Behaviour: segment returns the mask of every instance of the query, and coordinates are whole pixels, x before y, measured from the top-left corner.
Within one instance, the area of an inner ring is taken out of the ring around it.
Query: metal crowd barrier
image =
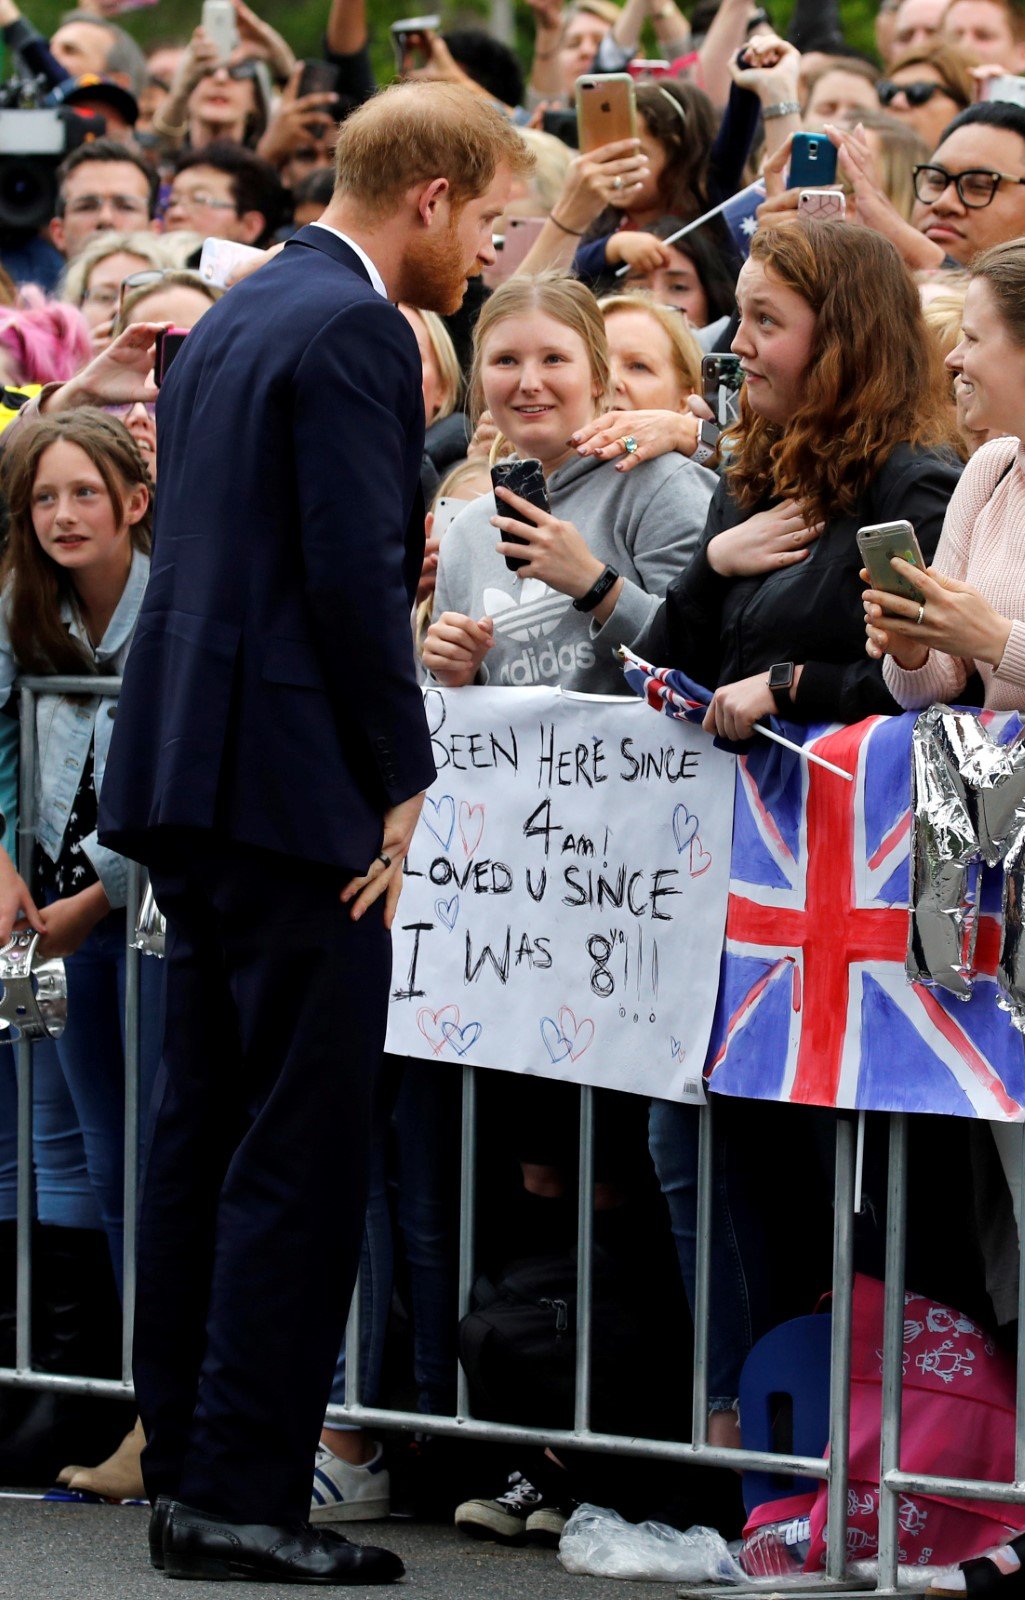
[[[852,1114],[838,1113],[836,1127],[830,1401],[828,1459],[713,1446],[707,1437],[710,1259],[713,1196],[711,1104],[701,1109],[697,1214],[698,1250],[694,1331],[692,1439],[671,1441],[597,1432],[590,1428],[594,1133],[594,1090],[580,1088],[577,1275],[578,1283],[574,1422],[572,1428],[552,1429],[493,1422],[472,1415],[465,1372],[459,1369],[456,1415],[442,1416],[363,1405],[360,1396],[359,1292],[354,1294],[347,1327],[346,1404],[327,1408],[327,1421],[516,1444],[559,1447],[827,1480],[829,1528],[846,1528],[848,1491],[856,1120]],[[1014,1503],[1025,1503],[1025,1338],[1018,1345],[1015,1480],[1009,1483],[992,1483],[905,1472],[900,1465],[906,1203],[907,1117],[890,1115],[885,1273],[878,1572],[876,1584],[852,1580],[847,1570],[846,1539],[827,1539],[827,1567],[821,1577],[771,1583],[774,1596],[860,1591],[887,1596],[898,1594],[900,1496],[915,1492]],[[17,1045],[18,1103],[17,1330],[15,1368],[0,1368],[0,1385],[132,1398],[131,1363],[137,1215],[139,1010],[139,952],[131,945],[141,897],[142,872],[131,866],[127,912],[128,964],[126,1010],[124,1311],[121,1380],[38,1373],[31,1366],[32,1046]],[[42,693],[83,693],[117,697],[121,684],[117,678],[29,677],[21,680],[21,736],[19,869],[27,881],[31,875],[35,768],[35,695]],[[463,1066],[458,1295],[460,1319],[469,1309],[475,1262],[477,1125],[476,1068]],[[1022,1251],[1019,1278],[1019,1318],[1025,1329],[1025,1255]],[[731,1595],[766,1594],[765,1582],[754,1587],[724,1586]],[[706,1595],[712,1585],[679,1592]],[[1021,1154],[1025,1171],[1025,1123]]]

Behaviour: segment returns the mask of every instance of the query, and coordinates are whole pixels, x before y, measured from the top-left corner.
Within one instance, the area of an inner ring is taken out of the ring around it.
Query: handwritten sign
[[[424,693],[439,779],[428,795],[409,856],[396,926],[388,1046],[392,1053],[503,1069],[675,1099],[698,1100],[718,982],[730,871],[736,758],[716,749],[702,729],[655,716],[638,700],[564,694],[556,689],[472,689]]]

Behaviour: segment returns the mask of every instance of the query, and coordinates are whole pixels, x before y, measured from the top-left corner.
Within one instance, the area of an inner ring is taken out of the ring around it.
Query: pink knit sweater
[[[884,658],[883,673],[887,688],[900,705],[911,710],[938,702],[955,703],[972,671],[978,670],[985,687],[985,708],[997,710],[1025,710],[1025,447],[1016,438],[1006,437],[988,442],[970,459],[950,502],[933,566],[936,571],[971,585],[1004,617],[1012,621],[1011,633],[999,666],[961,659],[933,650],[920,670],[905,671],[889,656]],[[1001,482],[1001,474],[1011,461],[1015,462]]]

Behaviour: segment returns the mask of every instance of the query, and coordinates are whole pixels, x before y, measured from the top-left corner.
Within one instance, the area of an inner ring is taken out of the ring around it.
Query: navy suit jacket
[[[380,847],[382,812],[431,784],[435,771],[412,651],[410,613],[423,555],[423,503],[418,484],[424,432],[420,360],[413,332],[396,308],[375,292],[358,257],[336,235],[308,226],[272,261],[232,290],[196,325],[170,370],[158,406],[159,487],[152,572],[126,669],[101,796],[100,835],[105,843],[143,862],[158,859],[169,829],[200,829],[299,858],[364,872]]]

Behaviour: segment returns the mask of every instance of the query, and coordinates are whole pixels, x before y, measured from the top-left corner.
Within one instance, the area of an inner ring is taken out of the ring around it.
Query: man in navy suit
[[[447,313],[459,307],[469,278],[493,261],[492,226],[531,159],[510,123],[470,90],[419,83],[385,91],[350,117],[339,136],[335,195],[323,217],[221,301],[190,335],[168,376],[159,405],[160,496],[150,583],[127,668],[102,794],[101,837],[148,866],[168,927],[165,1084],[153,1128],[141,1210],[134,1377],[147,1443],[142,1466],[152,1501],[151,1559],[172,1576],[342,1583],[387,1582],[403,1573],[398,1557],[308,1526],[312,1464],[356,1272],[363,1224],[371,1093],[385,1038],[391,933],[404,859],[434,767],[413,660],[409,614],[423,557],[423,505],[418,486],[424,427],[419,351],[396,300]]]

